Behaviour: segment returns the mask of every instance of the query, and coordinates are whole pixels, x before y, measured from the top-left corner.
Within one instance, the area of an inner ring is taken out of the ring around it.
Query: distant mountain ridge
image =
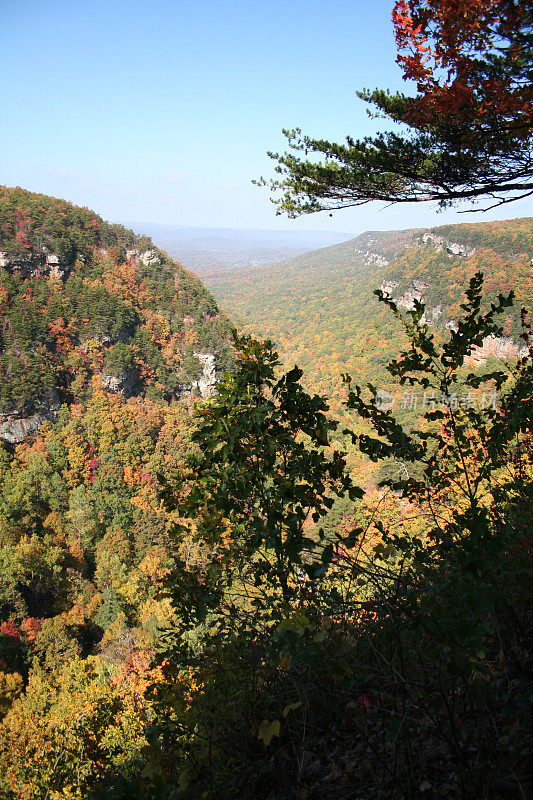
[[[211,228],[197,228],[149,223],[127,223],[128,227],[148,233],[156,243],[170,254],[177,257],[188,268],[197,273],[200,277],[237,266],[242,267],[252,267],[284,260],[319,247],[334,244],[350,238],[349,234],[321,231],[241,229]]]
[[[218,275],[206,276],[205,281],[223,307],[239,319],[244,329],[275,340],[287,364],[297,363],[304,369],[309,386],[327,393],[335,405],[343,394],[342,373],[349,372],[360,382],[371,380],[385,386],[390,386],[390,377],[384,367],[403,345],[400,325],[372,293],[380,287],[406,309],[412,306],[414,299],[422,300],[428,307],[428,320],[441,336],[460,312],[460,302],[470,276],[479,269],[485,274],[485,293],[487,301],[499,292],[515,290],[516,306],[503,322],[509,353],[515,352],[520,340],[520,305],[533,308],[533,219],[525,218],[498,222],[450,225],[427,229],[418,228],[396,231],[369,231],[351,240],[314,251],[268,267],[244,271],[238,269]]]

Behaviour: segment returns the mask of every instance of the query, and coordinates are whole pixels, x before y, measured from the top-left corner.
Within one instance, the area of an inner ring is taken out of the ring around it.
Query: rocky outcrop
[[[490,336],[485,338],[481,346],[475,347],[467,360],[476,365],[483,365],[490,358],[496,358],[505,361],[510,359],[523,357],[528,354],[527,348],[519,346],[511,337],[502,337]],[[411,286],[398,297],[393,296],[399,285],[398,281],[382,281],[380,288],[384,295],[394,301],[397,306],[410,310],[414,309],[416,301],[423,302],[425,293],[429,286],[427,282],[419,280],[413,280]],[[444,309],[440,304],[432,308],[427,306],[421,319],[421,323],[434,324],[443,315]],[[444,326],[446,331],[455,333],[459,330],[456,320],[449,319]]]
[[[438,305],[432,308],[426,308],[424,316],[429,323],[434,323],[441,317],[443,313],[443,309],[441,305]]]
[[[385,281],[381,284],[380,289],[384,295],[394,301],[397,306],[410,310],[414,310],[416,302],[422,303],[424,300],[424,295],[429,286],[427,282],[420,280],[413,280],[412,285],[397,298],[394,297],[394,291],[399,287],[399,283],[394,281]],[[441,305],[433,307],[426,307],[421,322],[431,324],[436,322],[443,314],[443,309]]]
[[[194,354],[202,364],[203,368],[203,373],[201,377],[196,383],[198,389],[203,399],[206,399],[215,395],[216,393],[216,385],[217,381],[216,376],[216,362],[214,354],[203,354],[194,352]]]
[[[380,289],[384,295],[392,300],[399,306],[408,310],[413,310],[415,306],[415,301],[422,302],[425,290],[428,288],[428,284],[424,282],[415,280],[409,288],[398,298],[394,298],[394,292],[398,287],[400,283],[393,281],[386,281],[381,284]]]
[[[423,234],[422,239],[423,243],[432,243],[437,253],[439,252],[445,251],[450,257],[455,256],[467,257],[471,255],[475,252],[475,249],[462,244],[450,242],[443,237],[429,232]]]
[[[514,340],[509,337],[499,337],[491,335],[483,339],[483,343],[480,347],[475,347],[470,355],[469,360],[478,365],[483,365],[488,358],[497,358],[505,361],[514,358],[526,356],[528,352],[527,348],[519,346]]]
[[[516,358],[521,358],[527,356],[528,350],[526,347],[522,346],[509,337],[499,337],[494,335],[490,335],[483,340],[483,345],[474,347],[465,362],[478,366],[484,365],[489,358],[495,358],[504,361]],[[455,319],[450,319],[445,326],[445,330],[456,333],[458,330],[458,325]]]
[[[193,355],[199,360],[202,365],[203,371],[199,379],[187,384],[181,384],[179,392],[179,397],[184,398],[199,394],[204,399],[208,399],[216,394],[217,375],[216,374],[216,358],[214,354],[193,352]]]
[[[395,289],[399,286],[398,282],[392,281],[383,281],[379,288],[386,297],[393,298],[393,294]]]
[[[103,373],[101,377],[102,383],[102,387],[108,391],[114,393],[120,393],[127,398],[135,394],[138,388],[139,375],[136,369],[127,370],[118,376],[114,374],[107,373]]]
[[[161,260],[156,251],[152,249],[146,251],[141,254],[138,248],[134,248],[126,250],[126,259],[128,262],[138,260],[145,266],[156,265],[160,265]]]
[[[416,302],[421,303],[423,302],[425,288],[419,288],[413,284],[413,285],[400,296],[397,301],[397,305],[406,309],[407,310],[414,310]]]
[[[56,417],[60,407],[60,403],[58,395],[54,393],[47,403],[43,403],[40,408],[26,408],[17,410],[10,413],[0,413],[0,440],[10,444],[16,445],[22,443],[27,437],[37,433],[42,425],[46,421],[53,421]]]
[[[8,419],[0,423],[0,440],[10,444],[20,444],[30,435],[37,433],[41,426],[49,417],[41,412],[28,417]]]
[[[49,276],[57,279],[62,280],[65,276],[66,269],[61,265],[59,257],[55,254],[49,254],[46,258],[46,264],[49,271]]]
[[[152,266],[160,264],[160,259],[155,250],[147,250],[140,256],[140,260],[144,266]]]
[[[361,257],[364,264],[367,265],[374,265],[378,267],[385,267],[390,263],[382,254],[374,252],[370,250],[366,250],[356,249],[355,252]]]
[[[61,263],[59,256],[54,253],[30,253],[19,255],[0,251],[0,267],[6,269],[9,273],[17,272],[24,279],[47,276],[63,280],[67,270],[67,265]]]

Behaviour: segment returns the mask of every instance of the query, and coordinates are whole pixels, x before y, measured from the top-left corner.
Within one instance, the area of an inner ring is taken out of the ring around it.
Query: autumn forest
[[[505,800],[524,800],[532,788],[531,591],[533,572],[533,218],[524,215],[501,219],[417,227],[374,231],[270,265],[206,266],[203,281],[148,238],[63,199],[16,187],[0,186],[0,800]],[[504,206],[532,195],[533,13],[529,4],[506,0],[397,0],[391,7],[399,68],[416,89],[414,96],[380,90],[358,92],[375,117],[394,124],[393,130],[337,144],[286,129],[287,153],[270,153],[275,177],[254,179],[289,219],[371,203]]]

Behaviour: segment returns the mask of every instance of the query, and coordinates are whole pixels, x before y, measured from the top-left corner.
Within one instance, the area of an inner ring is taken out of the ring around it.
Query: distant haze
[[[285,230],[262,230],[227,228],[209,228],[174,226],[151,223],[133,222],[123,222],[122,224],[140,234],[146,234],[151,237],[155,244],[181,262],[185,268],[192,270],[201,276],[211,275],[235,267],[251,267],[272,264],[314,250],[352,239],[354,234],[325,231]]]

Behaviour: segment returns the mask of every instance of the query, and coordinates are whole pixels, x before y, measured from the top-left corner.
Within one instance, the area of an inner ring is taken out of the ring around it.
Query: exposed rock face
[[[445,238],[429,232],[422,235],[422,241],[425,243],[433,243],[436,251],[439,252],[445,251],[450,256],[459,256],[466,257],[471,255],[475,252],[475,248],[470,248],[464,245],[447,241]]]
[[[399,286],[398,282],[390,281],[385,281],[380,285],[380,289],[386,297],[392,298],[394,290]]]
[[[408,310],[414,310],[416,302],[423,303],[423,290],[418,289],[412,286],[396,301],[398,305]]]
[[[483,365],[489,357],[505,360],[527,356],[527,348],[522,347],[509,337],[497,337],[492,335],[485,338],[481,346],[474,348],[468,360],[476,365]],[[399,306],[412,311],[415,305],[415,301],[422,302],[429,284],[419,280],[414,280],[409,288],[398,298],[394,298],[394,292],[400,284],[394,281],[385,281],[381,284],[380,288],[384,295],[392,300]],[[432,308],[426,306],[421,323],[433,324],[443,315],[444,311],[442,305],[438,305]],[[458,328],[456,320],[450,318],[445,325],[445,330],[451,332],[457,332]],[[424,236],[433,236],[429,233]],[[461,253],[465,256],[469,253]]]
[[[49,254],[46,259],[46,263],[49,270],[49,276],[57,279],[62,280],[65,276],[65,269],[60,263],[59,257],[55,254]]]
[[[491,335],[483,339],[483,344],[472,351],[470,358],[476,364],[484,364],[487,359],[491,357],[506,360],[513,358],[522,357],[526,355],[528,351],[526,347],[521,347],[512,339],[508,337],[499,337]]]
[[[39,410],[28,408],[20,409],[11,413],[0,414],[0,440],[12,444],[20,444],[29,436],[37,433],[41,426],[46,421],[54,421],[60,406],[59,398],[55,392],[46,405],[44,403]]]
[[[19,418],[9,419],[0,423],[0,439],[10,444],[19,444],[23,442],[27,436],[37,433],[41,426],[48,418],[44,413],[38,413],[25,418]]]
[[[160,260],[155,251],[153,250],[148,250],[141,255],[140,259],[144,266],[155,265],[160,264]]]
[[[188,384],[182,384],[179,394],[179,397],[183,398],[188,397],[192,394],[199,393],[202,399],[208,399],[216,394],[216,386],[217,382],[216,371],[216,358],[214,354],[193,352],[194,356],[199,360],[203,367],[203,371],[202,375],[199,379]]]
[[[363,263],[367,265],[375,265],[378,267],[384,267],[388,265],[389,261],[382,255],[378,253],[368,250],[364,251],[357,248],[356,252],[362,256]]]
[[[441,317],[443,313],[443,309],[441,305],[438,305],[433,308],[426,308],[424,316],[426,317],[428,322],[433,323],[437,321]]]
[[[144,266],[157,265],[161,263],[161,261],[155,250],[148,250],[142,253],[136,248],[126,250],[126,260],[129,262],[135,260],[139,260]]]
[[[0,414],[0,440],[15,445],[22,443],[26,438],[37,433],[45,421],[53,421],[57,414],[60,405],[58,396],[54,396],[47,405],[38,411],[30,414],[31,409],[22,409],[9,414]],[[216,360],[214,354],[206,353],[194,353],[203,366],[203,374],[199,379],[183,389],[182,396],[186,396],[197,390],[204,400],[216,394]],[[103,373],[101,377],[103,388],[110,392],[123,394],[126,398],[136,395],[139,377],[136,369],[126,371],[120,375],[107,374]]]
[[[399,306],[409,310],[413,310],[415,306],[415,301],[422,302],[424,293],[428,286],[427,284],[421,281],[413,281],[412,285],[398,298],[394,298],[394,290],[398,288],[399,284],[393,281],[386,281],[381,284],[380,288],[384,295],[393,300]]]
[[[22,255],[11,254],[3,251],[0,254],[0,266],[11,273],[17,271],[23,279],[45,276],[54,277],[58,279],[63,279],[66,272],[67,266],[61,263],[58,255],[53,253],[30,253]]]
[[[110,392],[123,394],[126,398],[135,394],[139,377],[136,369],[131,369],[118,376],[113,374],[102,373],[102,384],[103,388]]]
[[[203,368],[203,373],[201,378],[196,383],[196,385],[203,399],[206,399],[216,394],[216,377],[215,356],[212,354],[203,354],[195,352],[194,354],[202,364]]]
[[[418,280],[414,280],[411,286],[398,298],[394,298],[394,292],[398,287],[400,283],[393,281],[385,281],[381,284],[380,288],[384,295],[392,300],[399,306],[408,310],[414,310],[415,306],[415,302],[423,302],[425,292],[430,285],[424,281]],[[443,309],[441,305],[438,305],[433,308],[427,307],[421,320],[422,323],[434,323],[443,315]]]

